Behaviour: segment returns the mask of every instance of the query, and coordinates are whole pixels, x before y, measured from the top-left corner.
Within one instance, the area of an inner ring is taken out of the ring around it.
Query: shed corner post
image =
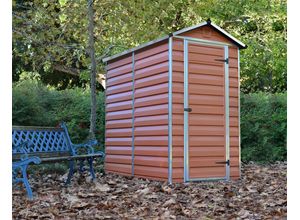
[[[173,158],[172,145],[172,100],[172,72],[173,74],[172,68],[173,52],[172,54],[173,42],[173,37],[171,36],[169,37],[168,46],[168,70],[169,68],[168,77],[168,183],[171,184],[172,184],[172,174],[173,170],[172,163]]]

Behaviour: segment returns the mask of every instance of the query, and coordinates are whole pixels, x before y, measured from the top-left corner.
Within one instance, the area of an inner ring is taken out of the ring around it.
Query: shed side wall
[[[132,87],[133,85],[132,80],[132,55],[116,60],[107,64],[106,87],[106,113],[105,150],[106,154],[105,161],[105,170],[108,172],[113,172],[126,175],[131,175],[132,166],[131,165],[132,143]]]
[[[144,177],[152,179],[167,180],[168,176],[168,75],[168,40],[166,42],[150,47],[145,50],[140,51],[135,54],[135,69],[134,86],[135,90],[134,95],[135,99],[134,104],[134,175],[140,177]]]
[[[168,176],[168,79],[169,75],[168,70],[168,41],[166,41],[146,48],[135,53],[133,58],[132,55],[110,62],[107,66],[106,112],[106,158],[105,171],[128,175],[132,175],[146,178],[162,180],[167,180]],[[132,135],[132,128],[134,128],[134,135]],[[134,79],[132,76],[132,70],[134,73]],[[131,62],[134,57],[134,64]],[[132,140],[135,142],[132,147]],[[132,149],[134,149],[134,153],[132,155]],[[132,167],[132,158],[134,162]],[[135,97],[133,102],[132,97]]]

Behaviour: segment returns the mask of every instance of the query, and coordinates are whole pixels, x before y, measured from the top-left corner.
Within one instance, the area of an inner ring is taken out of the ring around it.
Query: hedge
[[[73,142],[81,142],[87,139],[89,129],[90,107],[90,94],[88,89],[70,89],[58,91],[53,88],[43,85],[37,81],[33,80],[24,80],[13,85],[13,125],[50,126],[56,126],[62,121],[66,122]],[[246,162],[250,161],[267,162],[282,160],[286,160],[286,144],[287,116],[286,93],[280,94],[273,94],[258,93],[254,94],[241,94],[241,121],[242,161]],[[98,105],[97,114],[97,129],[96,138],[104,144],[105,120],[104,93],[99,92],[97,98]]]
[[[88,89],[84,90],[79,88],[59,91],[55,90],[54,88],[48,87],[35,80],[24,80],[13,85],[12,96],[12,121],[13,125],[40,126],[58,126],[60,122],[64,121],[67,125],[72,141],[76,143],[82,142],[88,139],[90,114],[90,93]],[[103,144],[104,142],[105,116],[104,95],[101,91],[97,96],[97,106],[98,104],[96,126],[97,130],[95,135],[98,141]]]
[[[265,162],[282,161],[286,160],[287,152],[286,144],[287,134],[287,94],[285,93],[273,94],[258,93],[254,94],[241,94],[241,134],[242,160],[246,162],[251,161]]]

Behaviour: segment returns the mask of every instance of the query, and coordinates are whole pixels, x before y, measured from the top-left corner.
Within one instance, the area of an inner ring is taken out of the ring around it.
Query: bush
[[[58,126],[61,121],[66,122],[72,141],[76,143],[85,141],[88,137],[89,130],[90,110],[90,94],[89,90],[80,89],[80,88],[58,91],[50,87],[44,85],[35,80],[27,80],[21,81],[13,85],[12,99],[13,103],[12,115],[13,125],[36,126]],[[104,100],[104,93],[100,92],[97,97],[97,103],[98,107],[97,109],[96,134],[95,134],[98,141],[103,144],[104,140],[105,115],[104,114],[105,105]]]
[[[245,162],[251,161],[264,162],[270,162],[286,160],[287,150],[286,146],[287,128],[287,98],[286,93],[274,94],[257,93],[255,94],[241,94],[241,137],[242,159]]]

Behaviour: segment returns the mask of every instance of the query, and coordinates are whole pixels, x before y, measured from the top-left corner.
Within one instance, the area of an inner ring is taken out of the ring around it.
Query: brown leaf
[[[144,188],[146,189],[139,190],[136,192],[140,195],[145,195],[149,193],[150,191],[150,189],[148,188]]]
[[[162,191],[167,193],[170,194],[171,194],[172,190],[169,186],[165,185],[166,186],[162,186]]]
[[[168,200],[163,204],[163,207],[165,207],[169,206],[173,204],[176,204],[176,202],[174,198],[172,198]]]
[[[247,218],[250,214],[249,211],[242,209],[242,210],[238,212],[238,216],[242,218],[243,219]]]
[[[106,184],[102,184],[98,183],[96,184],[95,185],[95,189],[98,191],[104,192],[108,192],[112,189]]]
[[[108,180],[107,183],[110,185],[116,185],[117,183],[116,182],[112,180]]]

